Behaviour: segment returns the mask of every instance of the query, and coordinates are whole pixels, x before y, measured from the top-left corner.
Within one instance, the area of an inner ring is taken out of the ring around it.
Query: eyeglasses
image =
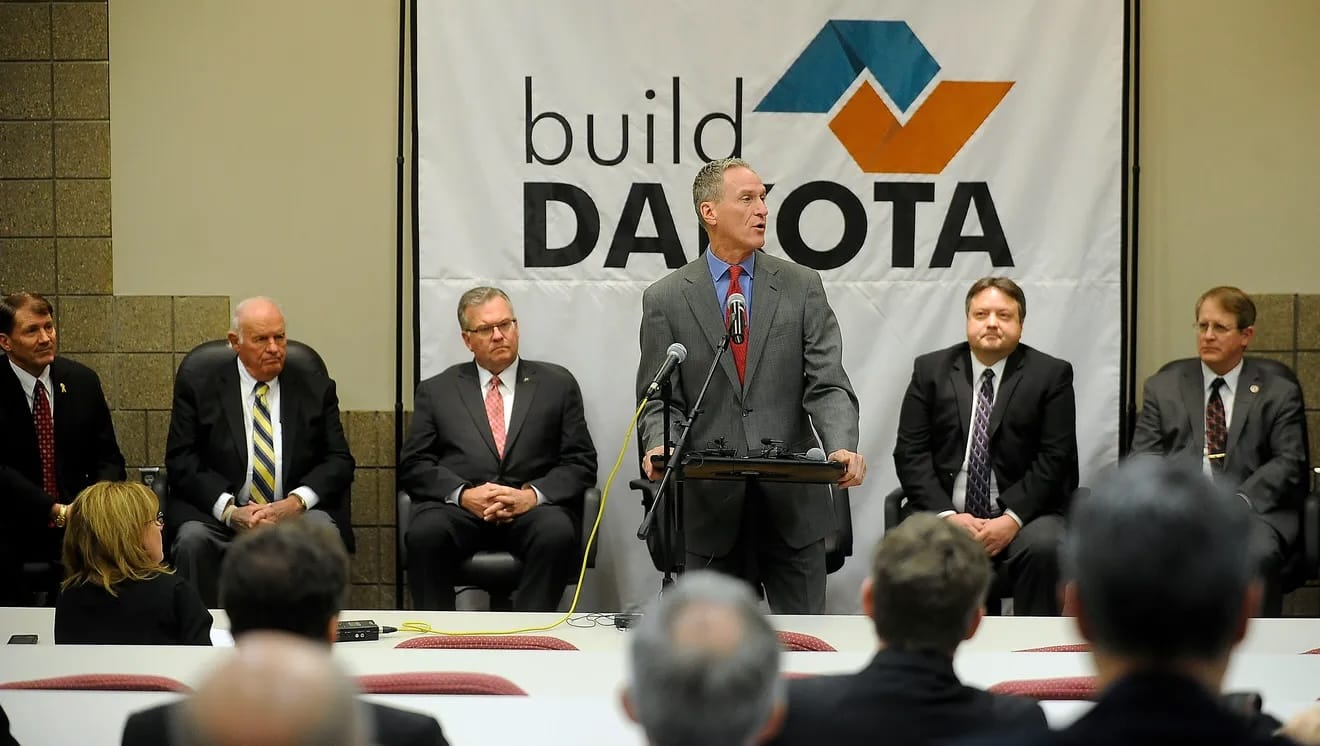
[[[165,521],[165,516],[163,512],[158,512],[155,517],[154,521],[155,525],[163,528]]]
[[[483,339],[491,337],[495,330],[499,330],[502,336],[509,336],[517,325],[517,319],[508,319],[508,320],[493,324],[466,330],[466,333]]]
[[[1211,332],[1215,336],[1222,336],[1233,331],[1238,331],[1241,327],[1227,327],[1218,323],[1202,322],[1198,322],[1195,327],[1199,334],[1204,335]]]

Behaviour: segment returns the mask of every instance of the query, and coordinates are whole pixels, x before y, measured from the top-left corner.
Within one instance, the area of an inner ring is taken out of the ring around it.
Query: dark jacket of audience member
[[[978,733],[1007,732],[1045,732],[1047,724],[1039,704],[1025,698],[993,694],[961,683],[953,667],[953,656],[959,644],[973,635],[981,620],[992,567],[986,552],[963,528],[932,513],[918,513],[884,536],[874,551],[871,576],[862,584],[862,609],[873,619],[881,648],[867,667],[853,674],[801,678],[789,681],[787,714],[779,737],[769,743],[785,746],[825,744],[837,745],[886,743],[920,746]]]
[[[163,564],[163,547],[156,495],[144,485],[131,482],[100,482],[82,491],[69,515],[63,546],[63,559],[67,574],[55,611],[54,637],[56,644],[208,644],[212,618],[194,588]]]

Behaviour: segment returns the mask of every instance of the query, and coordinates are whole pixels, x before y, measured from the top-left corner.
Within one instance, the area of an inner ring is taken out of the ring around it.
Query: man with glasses
[[[1136,425],[1131,452],[1158,454],[1199,463],[1205,473],[1238,495],[1242,508],[1253,513],[1251,552],[1264,584],[1263,616],[1277,616],[1282,612],[1280,573],[1284,558],[1298,535],[1297,506],[1307,490],[1304,406],[1301,390],[1293,373],[1280,362],[1243,356],[1254,335],[1256,309],[1250,297],[1236,287],[1215,287],[1205,292],[1196,303],[1197,357],[1170,362],[1145,382],[1142,410]]]
[[[455,606],[453,575],[460,563],[481,549],[509,550],[525,565],[513,601],[519,611],[554,611],[574,571],[578,554],[582,493],[596,481],[596,452],[586,424],[580,385],[566,368],[550,363],[518,358],[519,327],[507,294],[495,287],[476,287],[462,294],[457,310],[463,341],[474,357],[420,383],[415,395],[415,414],[399,460],[399,484],[415,501],[405,540],[409,558],[409,583],[416,609],[452,610]]]

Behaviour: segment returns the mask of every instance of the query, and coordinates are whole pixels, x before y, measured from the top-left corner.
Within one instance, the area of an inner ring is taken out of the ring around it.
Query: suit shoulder
[[[167,703],[129,714],[124,726],[122,744],[126,746],[153,746],[168,744],[168,725],[172,712],[178,707],[178,703]]]
[[[424,379],[418,385],[419,388],[424,387],[431,388],[442,387],[450,384],[458,378],[460,374],[464,369],[473,366],[473,362],[469,361],[468,362],[458,363],[452,365],[440,372]]]
[[[1200,360],[1197,358],[1182,358],[1167,362],[1158,369],[1148,380],[1175,378],[1187,372],[1199,372]]]
[[[377,703],[371,703],[376,723],[377,737],[382,744],[441,744],[445,743],[440,724],[434,716],[427,714],[400,709]]]
[[[556,378],[575,382],[576,378],[568,368],[559,364],[544,361],[530,360],[524,360],[520,363],[527,366],[525,372]]]
[[[1068,361],[1027,345],[1020,345],[1025,353],[1024,358],[1025,362],[1035,367],[1061,372],[1072,370],[1072,364]]]
[[[933,368],[946,368],[961,355],[967,355],[969,349],[966,343],[959,343],[951,346],[920,354],[914,360],[914,368],[922,370]]]

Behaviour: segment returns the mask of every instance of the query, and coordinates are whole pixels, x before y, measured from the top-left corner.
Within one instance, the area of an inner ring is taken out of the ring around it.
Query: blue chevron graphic
[[[905,21],[831,20],[826,23],[806,48],[754,109],[758,112],[827,113],[864,70],[868,69],[896,105],[905,112],[940,70],[938,64]]]

